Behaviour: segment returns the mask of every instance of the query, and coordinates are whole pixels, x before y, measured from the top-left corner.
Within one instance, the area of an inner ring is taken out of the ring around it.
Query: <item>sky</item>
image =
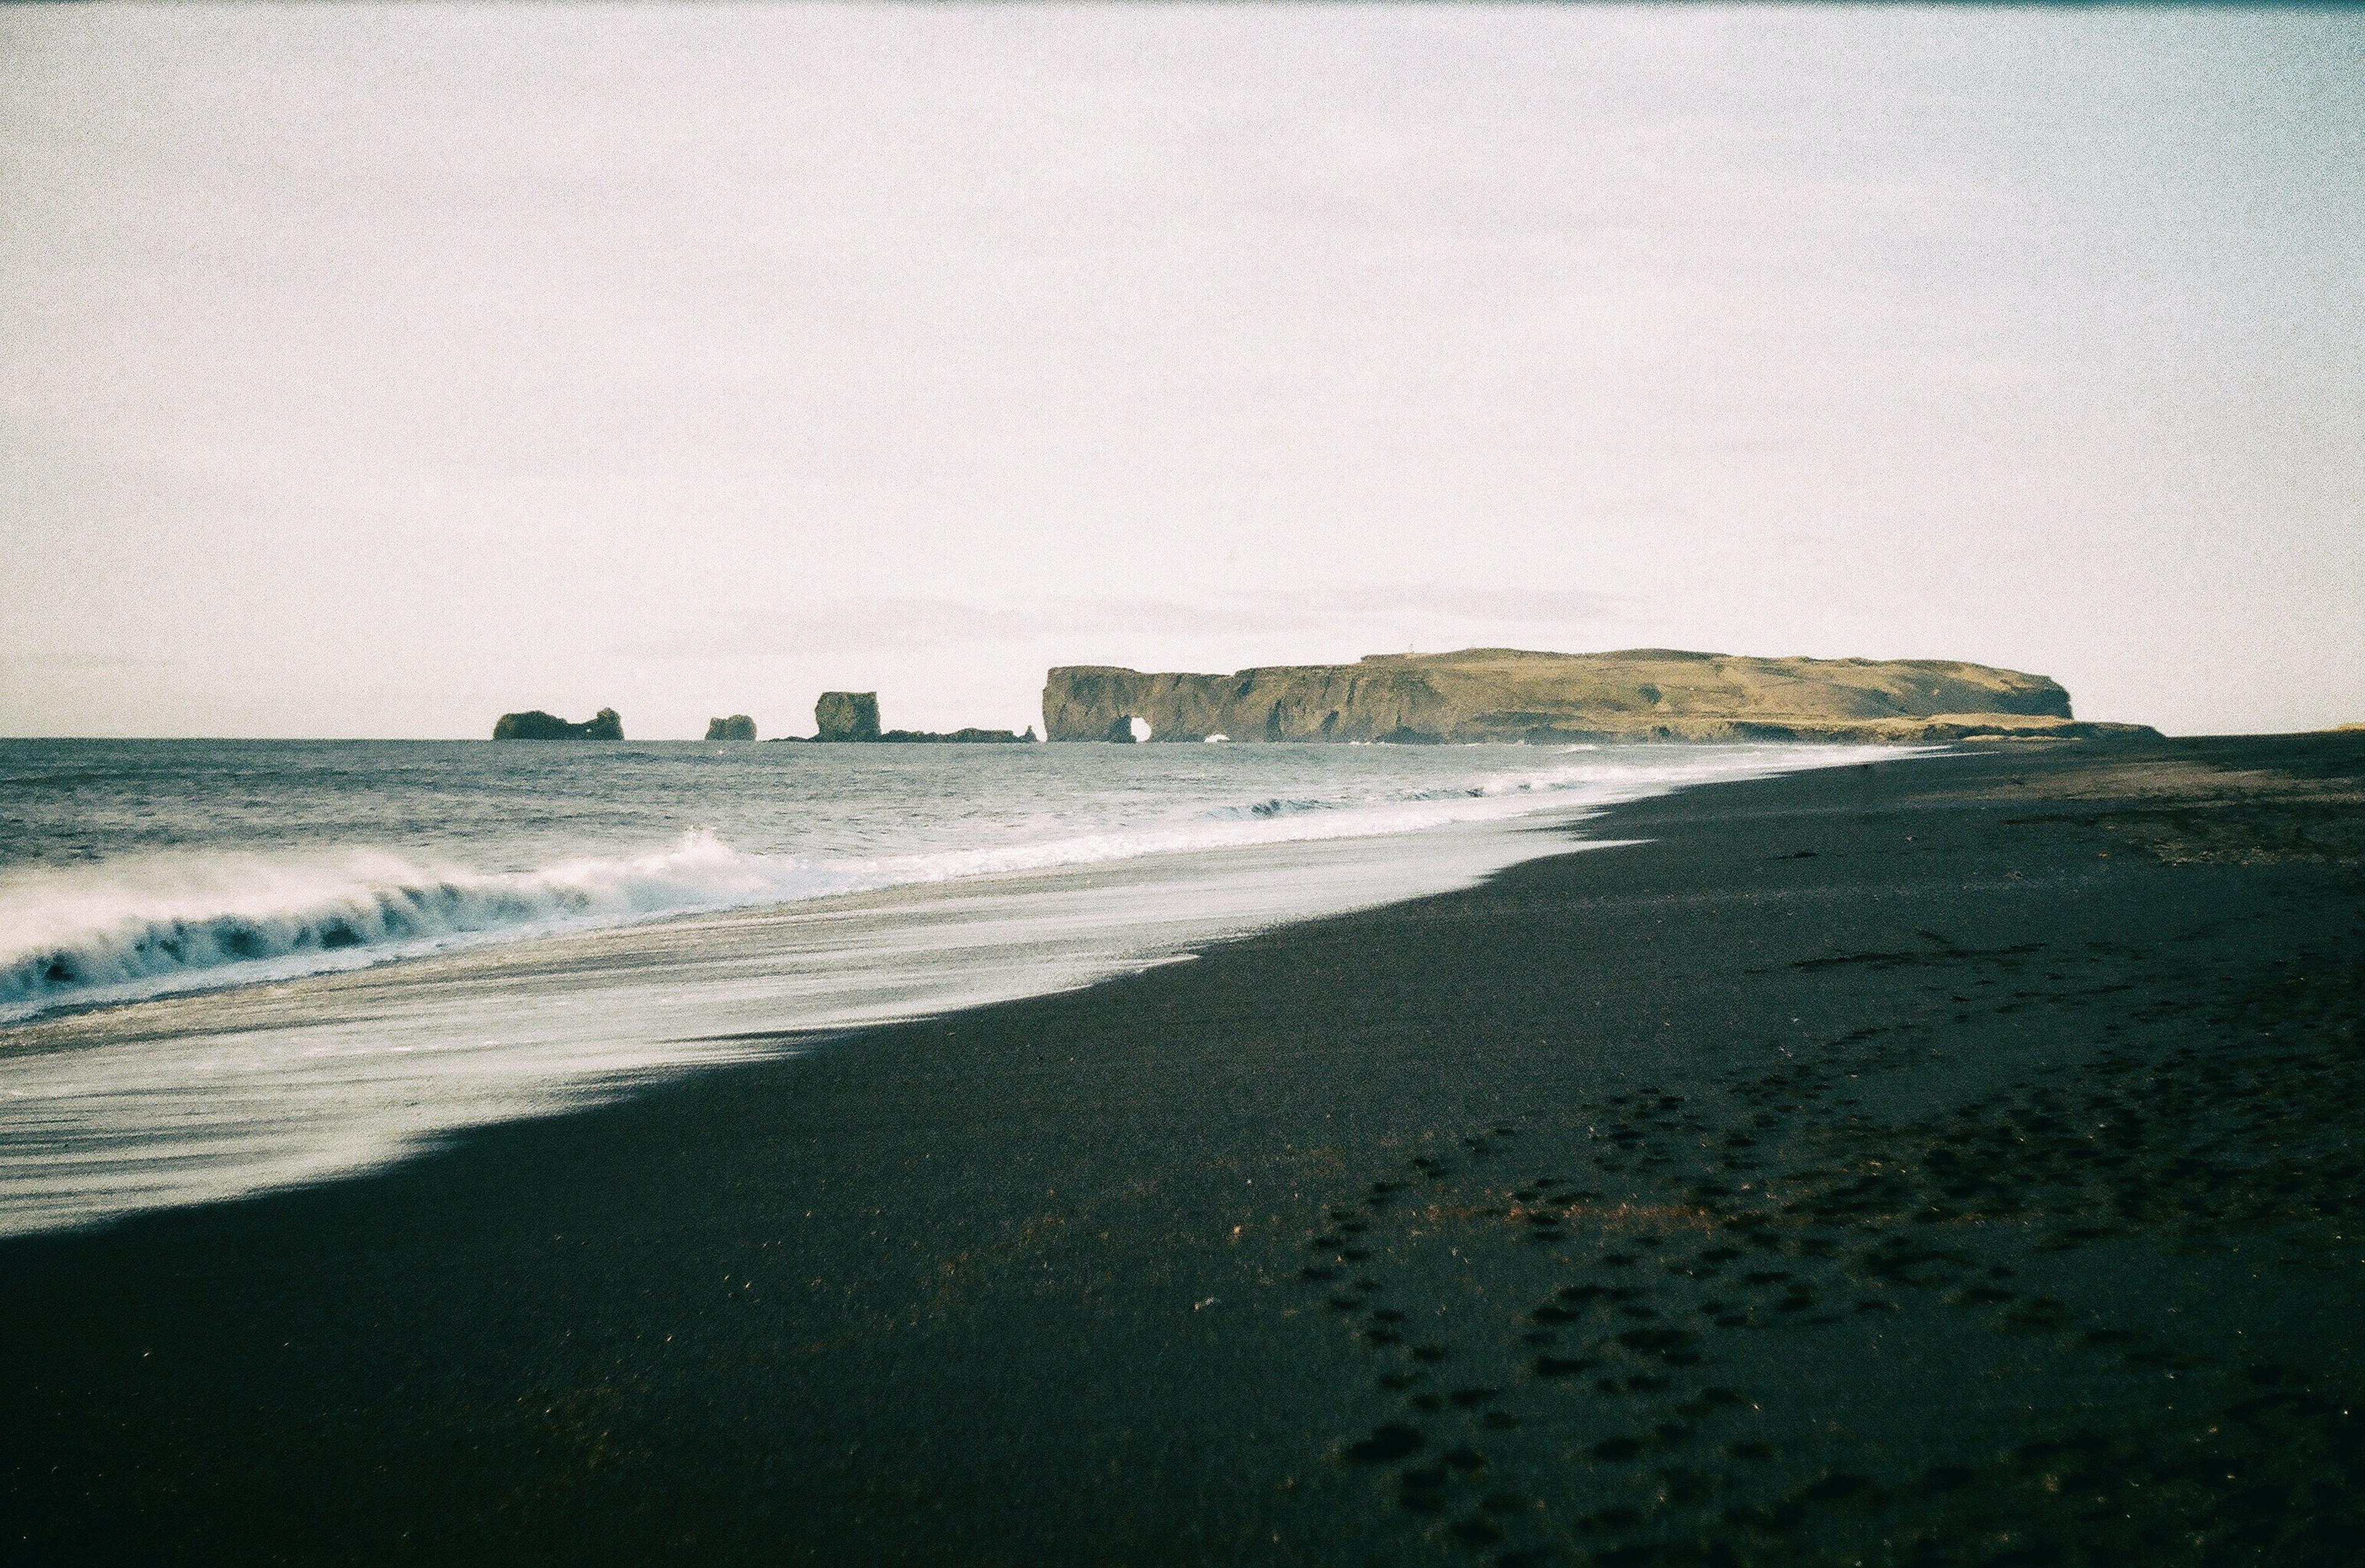
[[[0,6],[0,735],[469,736],[510,709],[620,710],[631,736],[697,736],[711,715],[753,713],[765,734],[805,733],[823,689],[877,689],[890,726],[1026,725],[1051,664],[1217,670],[1473,645],[1967,659],[2055,676],[2087,716],[2197,734],[2365,722],[2365,12],[2124,9],[409,6]]]

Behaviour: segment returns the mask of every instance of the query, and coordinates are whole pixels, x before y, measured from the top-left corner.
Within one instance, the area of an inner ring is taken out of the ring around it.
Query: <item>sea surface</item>
[[[1539,826],[1687,784],[1898,756],[1897,748],[1826,746],[846,745],[657,743],[0,741],[0,1234],[85,1224],[152,1207],[210,1201],[368,1170],[471,1125],[581,1105],[673,1071],[801,1049],[851,1027],[1090,983],[1269,925],[1461,887],[1516,860],[1572,846]]]

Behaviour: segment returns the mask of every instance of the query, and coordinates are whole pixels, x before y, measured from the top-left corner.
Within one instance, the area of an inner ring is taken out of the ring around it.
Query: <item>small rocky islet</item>
[[[592,719],[577,723],[538,710],[505,713],[496,722],[492,738],[496,740],[620,740],[624,739],[620,717],[614,709],[602,708]]]
[[[815,734],[810,738],[813,743],[850,744],[879,743],[1001,744],[1033,742],[1037,737],[1034,731],[1018,732],[966,727],[951,732],[881,731],[877,692],[829,691],[823,694],[815,705]],[[774,737],[777,742],[800,742],[806,737]]]
[[[1034,729],[1019,732],[967,727],[951,732],[881,731],[876,692],[824,692],[815,708],[816,733],[813,737],[773,736],[775,742],[988,744],[1028,743],[1037,738]],[[493,728],[494,740],[581,740],[621,741],[625,738],[617,711],[602,708],[593,719],[577,724],[538,710],[503,714]],[[704,738],[707,742],[755,742],[758,737],[756,721],[747,714],[710,718]]]

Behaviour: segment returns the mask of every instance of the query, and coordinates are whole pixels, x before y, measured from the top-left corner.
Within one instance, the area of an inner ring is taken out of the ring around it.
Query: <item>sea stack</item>
[[[750,716],[744,714],[735,714],[725,718],[711,718],[704,739],[711,741],[753,741],[757,738],[756,723]]]
[[[591,719],[579,723],[570,722],[541,710],[501,714],[493,729],[493,740],[623,740],[620,717],[614,709],[603,708]]]
[[[815,706],[816,742],[837,743],[1006,744],[1028,742],[1037,738],[1031,727],[1025,733],[967,727],[949,732],[881,730],[877,693],[834,691],[824,693]]]
[[[815,707],[816,740],[824,742],[873,742],[881,738],[877,692],[830,691],[823,693]]]

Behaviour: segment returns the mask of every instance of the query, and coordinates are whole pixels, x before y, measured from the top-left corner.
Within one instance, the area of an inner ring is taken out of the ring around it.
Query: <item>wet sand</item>
[[[1585,831],[1649,844],[1528,862],[1479,889],[1271,933],[1091,990],[846,1036],[802,1058],[715,1070],[595,1112],[486,1130],[385,1175],[0,1248],[0,1559],[166,1562],[2358,1562],[2365,1536],[2365,736],[2015,749],[1717,787],[1613,810]]]

